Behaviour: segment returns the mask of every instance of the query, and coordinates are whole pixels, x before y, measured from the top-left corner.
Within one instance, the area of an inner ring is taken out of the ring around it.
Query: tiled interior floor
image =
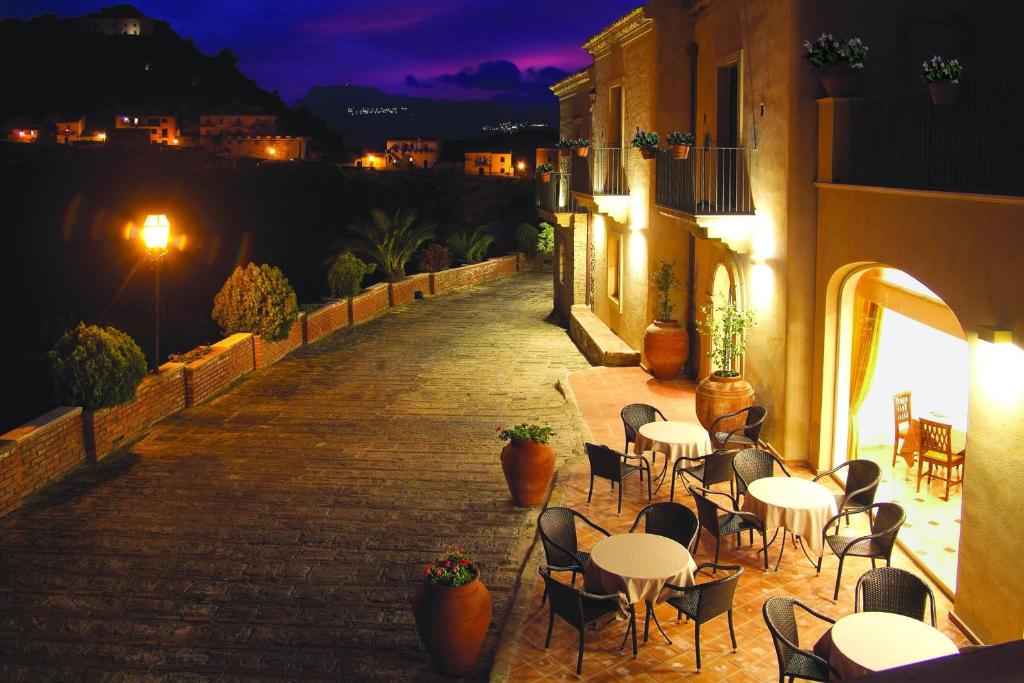
[[[702,626],[702,673],[695,670],[692,624],[676,621],[674,609],[660,604],[656,611],[673,644],[668,646],[652,626],[652,637],[646,645],[641,642],[638,658],[632,659],[629,646],[619,649],[626,627],[625,621],[614,621],[587,633],[582,679],[646,681],[698,678],[704,681],[776,681],[778,676],[775,652],[761,613],[763,602],[772,595],[792,595],[833,618],[852,612],[854,586],[859,575],[870,568],[869,560],[857,558],[847,561],[839,601],[831,601],[838,561],[827,554],[819,577],[800,551],[788,547],[778,572],[763,573],[760,557],[748,543],[737,549],[733,540],[723,540],[721,563],[737,563],[744,568],[735,599],[733,614],[739,650],[732,652],[724,615]],[[569,381],[594,439],[621,449],[623,437],[619,411],[628,402],[645,402],[659,407],[669,419],[694,420],[694,385],[688,381],[656,382],[639,368],[591,368],[573,374]],[[519,639],[511,679],[516,681],[535,680],[579,680],[575,672],[578,637],[574,629],[557,618],[550,648],[543,649],[548,620],[548,606],[541,606],[543,583],[537,576],[529,615]],[[636,479],[627,481],[621,516],[616,516],[616,497],[604,481],[597,481],[592,504],[586,502],[590,468],[583,457],[573,467],[561,504],[574,508],[612,533],[624,533],[648,501]],[[935,587],[940,628],[959,645],[968,642],[946,617],[950,605]],[[799,621],[803,644],[813,643],[825,629],[824,622],[801,617]],[[695,557],[697,563],[712,561],[715,542],[705,533]],[[899,550],[893,555],[893,565],[916,571],[910,560]],[[597,532],[580,533],[580,547],[586,549],[599,539]],[[656,501],[668,500],[668,482],[653,496]],[[794,476],[811,477],[807,468],[793,468]],[[680,496],[678,486],[676,500],[693,507],[689,495]],[[779,548],[777,543],[770,550],[773,564]],[[857,520],[856,524],[866,528],[866,520]]]

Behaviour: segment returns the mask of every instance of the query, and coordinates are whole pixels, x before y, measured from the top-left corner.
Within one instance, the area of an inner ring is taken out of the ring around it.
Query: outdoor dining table
[[[916,417],[911,420],[907,429],[907,433],[898,452],[905,460],[910,468],[914,465],[916,455],[920,450],[920,418]],[[958,453],[966,450],[966,432],[953,427],[950,436],[950,442],[952,453]],[[923,416],[927,419],[939,422],[948,422],[948,418],[943,415],[930,413]]]
[[[787,531],[800,540],[805,556],[815,565],[814,559],[809,556],[804,544],[820,557],[822,550],[822,532],[826,523],[838,512],[835,498],[831,491],[822,484],[806,479],[782,476],[759,478],[747,486],[741,507],[745,511],[753,513],[764,522],[766,529],[784,529],[782,545],[776,567],[777,571],[785,548],[785,537]]]
[[[844,679],[862,676],[875,672],[958,653],[958,649],[951,639],[940,631],[925,622],[902,615],[885,612],[859,612],[839,618],[831,628],[831,645],[830,662]]]
[[[620,618],[635,617],[634,604],[641,602],[660,603],[672,595],[664,590],[665,583],[670,583],[679,586],[691,586],[695,584],[694,573],[697,567],[689,551],[676,541],[660,535],[641,533],[624,533],[607,536],[594,544],[584,575],[584,588],[589,592],[599,594],[618,594],[620,598]],[[636,632],[633,628],[633,654],[636,655]],[[665,632],[657,625],[663,636]]]
[[[679,458],[684,457],[693,458],[707,455],[713,451],[708,432],[702,425],[679,421],[655,421],[639,427],[636,443],[636,452],[640,453],[649,450],[655,453],[662,453],[666,456],[664,468],[658,476],[658,487],[659,489],[671,465]]]

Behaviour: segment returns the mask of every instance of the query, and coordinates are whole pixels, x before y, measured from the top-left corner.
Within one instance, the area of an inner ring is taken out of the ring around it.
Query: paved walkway
[[[37,504],[0,522],[0,680],[138,679],[142,677],[186,679],[325,678],[429,679],[430,665],[415,632],[409,600],[424,563],[447,546],[463,544],[478,556],[495,604],[495,617],[475,679],[485,676],[523,559],[534,536],[535,512],[512,507],[500,468],[495,427],[520,421],[549,422],[559,433],[554,446],[563,458],[580,447],[571,413],[553,385],[562,373],[587,366],[563,330],[543,321],[550,308],[550,273],[533,272],[436,299],[411,304],[300,351],[209,404],[183,412],[159,425],[127,456],[81,472],[58,484]]]

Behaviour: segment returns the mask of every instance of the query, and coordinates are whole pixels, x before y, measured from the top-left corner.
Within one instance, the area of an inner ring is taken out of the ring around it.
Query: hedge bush
[[[542,221],[539,225],[539,231],[537,245],[538,252],[545,254],[552,254],[554,250],[554,227],[550,224]]]
[[[448,268],[451,263],[451,256],[449,252],[443,245],[436,243],[429,243],[421,253],[419,257],[418,265],[421,272],[435,273]]]
[[[517,228],[516,235],[516,240],[518,249],[530,257],[537,255],[538,251],[539,230],[530,223],[523,223]]]
[[[375,264],[366,263],[350,252],[343,252],[336,257],[329,267],[327,276],[329,289],[333,297],[353,297],[362,290],[362,282],[365,276],[373,272],[376,268]]]
[[[143,352],[130,336],[112,327],[102,327],[80,323],[74,328],[64,333],[49,354],[51,364],[55,399],[62,405],[76,405],[92,410],[120,404],[133,400],[138,386],[147,372],[147,363]]]
[[[287,279],[279,268],[265,264],[258,266],[250,262],[245,268],[237,267],[214,299],[212,317],[224,334],[251,332],[272,341],[286,338],[298,314],[298,305],[295,293]]]

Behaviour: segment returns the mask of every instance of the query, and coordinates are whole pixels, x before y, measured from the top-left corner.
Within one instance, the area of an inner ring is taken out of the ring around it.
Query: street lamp
[[[166,255],[169,238],[170,226],[166,215],[160,214],[151,214],[146,217],[142,231],[142,237],[148,253],[154,264],[155,280],[155,304],[154,308],[155,322],[154,363],[154,372],[159,372],[160,305],[160,268],[163,257]]]

